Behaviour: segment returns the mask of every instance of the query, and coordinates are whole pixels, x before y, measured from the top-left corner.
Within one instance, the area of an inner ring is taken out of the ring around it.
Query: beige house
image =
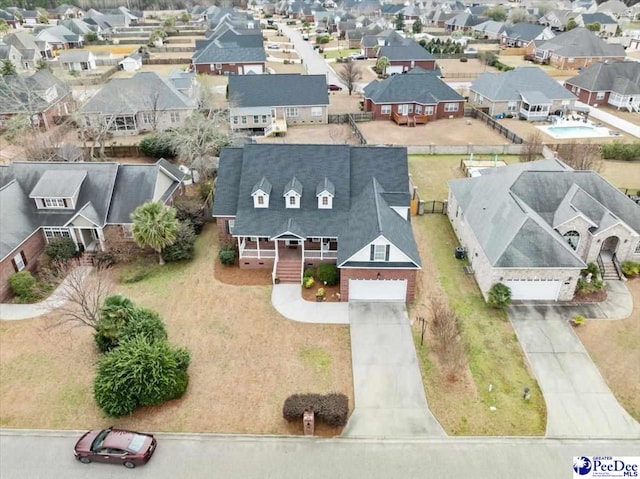
[[[596,173],[588,171],[575,171],[559,160],[542,160],[537,162],[523,163],[494,169],[478,177],[450,181],[448,215],[461,245],[466,251],[478,284],[485,298],[493,284],[502,283],[511,288],[513,300],[569,301],[573,298],[580,272],[590,262],[598,263],[605,280],[620,278],[619,265],[626,260],[640,261],[640,206],[634,202]]]
[[[302,124],[327,124],[329,100],[326,75],[277,74],[275,75],[238,75],[229,77],[229,97],[231,128],[235,130],[246,130],[267,136],[273,134],[286,132],[287,126]]]

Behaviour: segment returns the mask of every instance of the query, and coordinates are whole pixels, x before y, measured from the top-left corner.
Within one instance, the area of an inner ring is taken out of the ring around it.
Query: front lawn
[[[342,48],[344,49],[333,49],[329,50],[325,49],[324,53],[320,53],[320,55],[327,59],[332,59],[342,57],[348,57],[352,53],[359,54],[361,50],[357,48],[353,49]]]
[[[425,346],[420,346],[420,324],[414,320],[414,336],[430,408],[449,434],[470,435],[543,435],[546,427],[546,411],[543,397],[525,361],[523,353],[505,313],[486,306],[472,276],[463,274],[463,263],[454,258],[454,249],[458,244],[447,217],[441,214],[432,214],[413,218],[415,232],[423,264],[418,283],[417,299],[410,309],[411,319],[422,316],[429,320],[429,299],[434,292],[443,291],[450,307],[461,320],[460,335],[467,353],[468,367],[455,382],[450,381],[433,352],[434,340],[429,332],[425,336]],[[447,197],[446,180],[463,175],[458,168],[460,157],[411,156],[410,171],[423,199],[442,199]],[[531,388],[531,401],[525,402],[522,398],[524,386]],[[516,158],[500,158],[510,162]]]
[[[301,432],[301,425],[290,426],[282,417],[282,404],[289,394],[312,392],[343,392],[353,401],[349,330],[347,326],[330,326],[296,323],[283,318],[273,310],[270,302],[271,286],[246,286],[225,284],[215,279],[214,270],[222,267],[217,260],[217,239],[215,225],[208,225],[198,240],[195,259],[191,263],[167,265],[158,273],[138,283],[117,285],[115,290],[129,297],[140,306],[156,309],[165,320],[172,345],[188,347],[192,353],[189,388],[184,397],[156,407],[141,409],[131,416],[115,420],[104,417],[93,401],[92,384],[97,356],[90,328],[76,328],[70,332],[45,328],[55,319],[51,316],[32,320],[0,323],[0,425],[4,427],[81,429],[112,425],[142,430],[159,431],[282,434]],[[330,434],[338,432],[321,428],[320,433]],[[121,272],[118,267],[111,276],[118,278]]]

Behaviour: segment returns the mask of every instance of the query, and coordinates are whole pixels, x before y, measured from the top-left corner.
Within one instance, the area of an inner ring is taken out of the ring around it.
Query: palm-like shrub
[[[164,260],[162,257],[162,249],[171,245],[175,242],[179,226],[179,222],[176,218],[175,209],[165,206],[158,202],[147,202],[137,208],[132,215],[134,240],[140,247],[151,247],[158,255],[160,265],[164,264]]]
[[[491,288],[488,293],[488,300],[489,304],[498,309],[503,309],[511,303],[511,291],[509,287],[501,283],[495,283]]]

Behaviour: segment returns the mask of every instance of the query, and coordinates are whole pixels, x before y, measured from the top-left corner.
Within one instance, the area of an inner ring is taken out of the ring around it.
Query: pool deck
[[[600,126],[596,123],[573,120],[561,120],[551,125],[538,126],[539,129],[548,135],[556,139],[565,139],[578,138],[582,139],[589,138],[599,138],[620,136],[620,134],[611,134],[611,130],[607,127]],[[562,134],[560,130],[566,130],[566,134]]]

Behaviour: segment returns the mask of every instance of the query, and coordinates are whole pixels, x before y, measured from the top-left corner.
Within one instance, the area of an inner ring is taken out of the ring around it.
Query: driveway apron
[[[445,432],[429,410],[425,395],[406,308],[402,303],[358,303],[349,304],[349,312],[355,403],[355,409],[344,431],[343,436],[393,437],[414,436],[444,436]]]
[[[509,316],[544,396],[547,408],[547,436],[596,437],[640,437],[640,425],[624,410],[608,387],[594,363],[567,320],[572,310],[558,305],[529,305],[510,306]]]

